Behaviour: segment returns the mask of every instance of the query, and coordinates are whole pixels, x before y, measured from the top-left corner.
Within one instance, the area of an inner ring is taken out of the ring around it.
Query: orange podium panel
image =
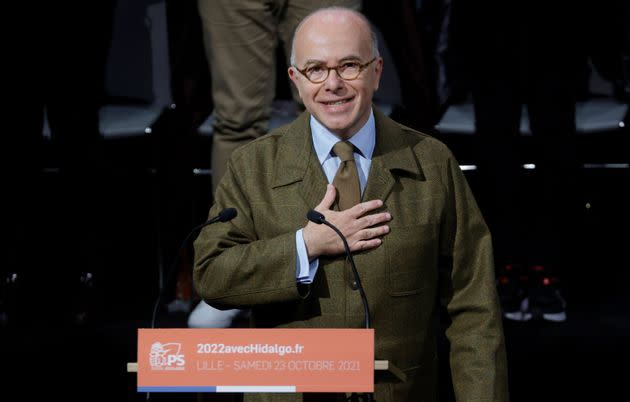
[[[229,329],[138,329],[138,391],[143,392],[374,392],[374,329],[247,329],[233,328]]]

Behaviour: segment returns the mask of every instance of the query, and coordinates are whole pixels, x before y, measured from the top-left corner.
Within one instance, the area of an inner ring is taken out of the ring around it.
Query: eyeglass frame
[[[310,82],[314,84],[320,84],[326,81],[330,75],[330,70],[335,70],[339,78],[345,81],[352,81],[358,79],[362,72],[364,70],[372,63],[378,59],[378,56],[375,56],[374,58],[367,62],[359,65],[359,70],[356,77],[348,79],[342,77],[338,70],[342,65],[337,65],[332,67],[322,66],[322,67],[327,69],[326,76],[320,81],[313,81],[307,76],[305,72],[309,67],[309,66],[302,69],[298,68],[295,64],[291,66],[296,69],[301,74]]]

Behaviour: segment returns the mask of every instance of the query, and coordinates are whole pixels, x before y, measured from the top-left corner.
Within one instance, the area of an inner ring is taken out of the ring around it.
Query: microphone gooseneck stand
[[[160,305],[166,289],[171,282],[174,275],[179,264],[181,250],[187,245],[191,237],[204,227],[217,222],[226,222],[231,220],[237,216],[237,210],[234,208],[226,208],[219,212],[219,214],[203,223],[198,225],[191,230],[183,241],[171,265],[165,282],[159,290],[159,292],[154,304],[151,322],[151,328],[155,328],[155,326]],[[146,399],[148,402],[151,398],[151,392],[146,392]]]
[[[165,290],[170,283],[179,263],[181,250],[187,245],[190,238],[205,226],[219,222],[226,222],[231,220],[237,216],[237,210],[234,208],[227,208],[220,211],[218,215],[195,227],[190,231],[182,243],[170,267],[164,284],[159,291],[158,296],[154,304],[151,322],[151,328],[155,328],[159,307],[164,296]]]
[[[347,260],[349,260],[353,274],[355,280],[364,306],[365,322],[365,328],[368,329],[371,327],[370,314],[368,301],[363,287],[351,252],[346,238],[336,226],[326,220],[325,216],[320,212],[313,210],[309,210],[307,214],[308,221],[318,224],[324,224],[333,230],[341,239],[343,243]],[[375,402],[372,392],[365,394],[367,402]],[[347,399],[350,401],[358,401],[360,397],[358,394],[354,393]]]

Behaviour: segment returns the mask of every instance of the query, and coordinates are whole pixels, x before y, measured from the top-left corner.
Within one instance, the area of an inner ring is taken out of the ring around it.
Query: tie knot
[[[338,141],[333,147],[334,152],[340,159],[343,162],[354,160],[354,146],[350,142],[346,141]]]

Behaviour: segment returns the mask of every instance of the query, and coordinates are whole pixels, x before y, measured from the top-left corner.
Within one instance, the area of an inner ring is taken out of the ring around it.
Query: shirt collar
[[[331,155],[331,151],[333,147],[340,139],[331,132],[311,115],[310,120],[310,125],[314,147],[320,164],[323,164]],[[349,140],[360,152],[364,158],[371,160],[375,144],[376,132],[373,111],[371,111],[368,120],[362,128],[349,139]]]

